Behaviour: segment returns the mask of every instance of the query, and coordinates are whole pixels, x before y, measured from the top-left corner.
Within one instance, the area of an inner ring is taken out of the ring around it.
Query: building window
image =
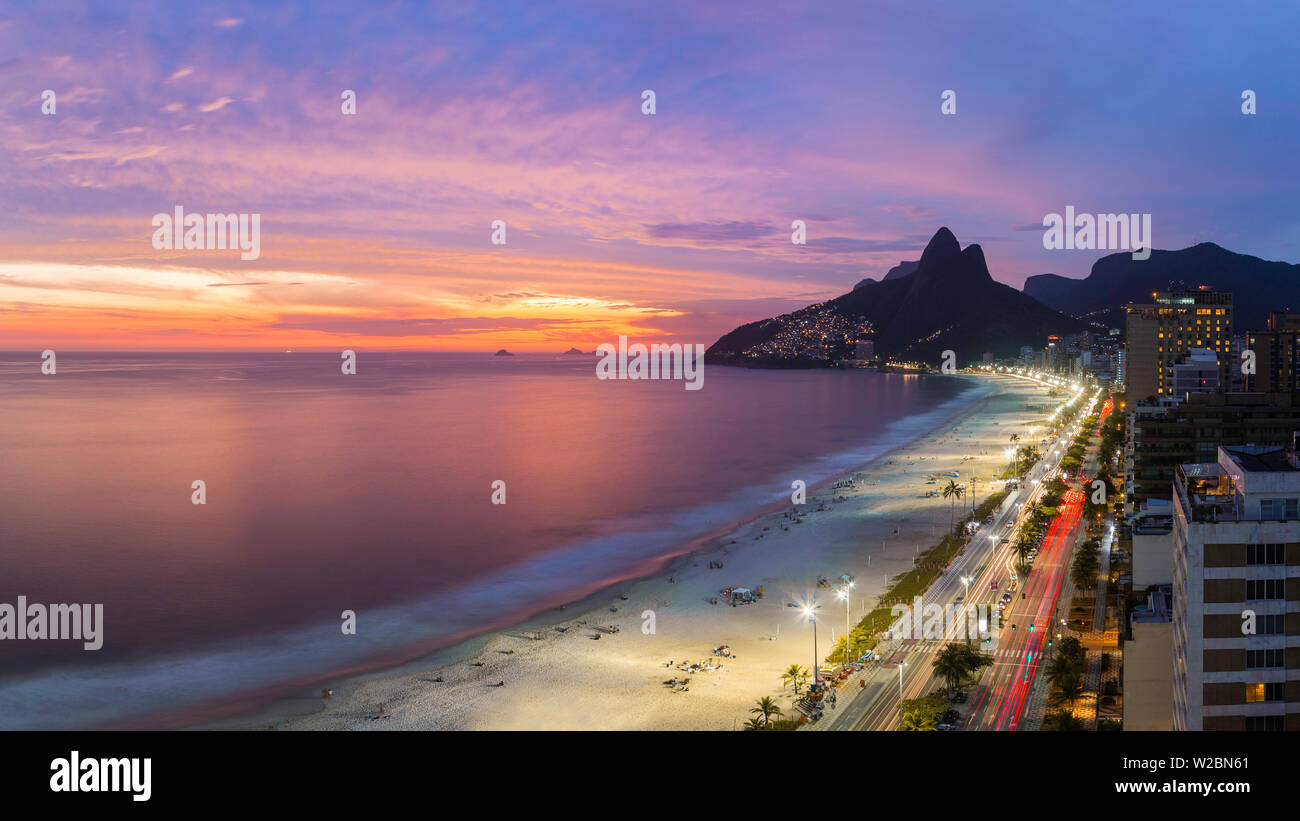
[[[1250,716],[1246,717],[1246,725],[1245,729],[1248,731],[1268,731],[1275,732],[1282,731],[1284,727],[1284,716],[1280,715],[1274,715],[1270,716]]]
[[[1247,544],[1247,565],[1279,565],[1284,564],[1284,545],[1279,543],[1270,543],[1266,544]]]
[[[1246,703],[1285,701],[1285,682],[1274,682],[1272,683],[1254,683],[1246,685]]]
[[[1284,598],[1284,579],[1264,579],[1262,580],[1246,580],[1246,600],[1268,600]]]
[[[1246,650],[1246,669],[1280,668],[1284,666],[1283,649],[1266,649],[1264,650]]]
[[[1278,614],[1276,615],[1267,615],[1259,616],[1256,622],[1257,634],[1262,635],[1280,635],[1284,633],[1284,615]]]
[[[1264,499],[1260,501],[1261,519],[1266,520],[1279,520],[1288,521],[1300,518],[1300,499],[1289,498],[1287,499]]]

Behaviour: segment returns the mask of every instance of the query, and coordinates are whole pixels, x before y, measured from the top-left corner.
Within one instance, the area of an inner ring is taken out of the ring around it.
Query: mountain
[[[881,281],[889,281],[906,276],[914,272],[919,264],[919,261],[902,261],[899,265],[895,266],[889,270]],[[877,282],[874,278],[867,277],[855,285],[855,289],[859,287]]]
[[[1177,251],[1154,250],[1149,260],[1133,260],[1129,252],[1110,254],[1098,260],[1085,279],[1069,279],[1052,275],[1030,276],[1024,284],[1025,293],[1056,309],[1097,320],[1112,327],[1123,328],[1123,305],[1128,302],[1149,302],[1152,292],[1168,290],[1171,282],[1181,282],[1190,287],[1205,285],[1234,294],[1234,329],[1264,328],[1269,310],[1300,309],[1300,265],[1271,261],[1229,251],[1214,243],[1207,242]]]
[[[505,349],[500,349],[493,355],[498,357],[503,356],[513,356],[515,355]]]
[[[1070,306],[1068,295],[1074,287],[1082,281],[1050,273],[1033,275],[1027,278],[1024,284],[1023,291],[1044,304],[1059,310],[1066,310],[1062,306]]]
[[[706,362],[755,367],[819,367],[852,355],[852,341],[874,339],[877,354],[910,361],[939,362],[943,350],[954,350],[958,364],[979,360],[984,351],[1000,357],[1016,356],[1021,346],[1044,347],[1049,335],[1064,335],[1088,329],[1084,322],[1047,307],[1026,294],[992,279],[978,243],[963,249],[946,226],[935,233],[912,272],[855,287],[851,292],[793,313],[740,326],[719,339],[706,352]]]
[[[915,272],[920,264],[920,260],[915,261],[903,261],[898,265],[891,269],[885,276],[882,281],[889,281],[903,277]]]
[[[561,355],[569,356],[572,355],[589,355],[575,347],[571,347]]]

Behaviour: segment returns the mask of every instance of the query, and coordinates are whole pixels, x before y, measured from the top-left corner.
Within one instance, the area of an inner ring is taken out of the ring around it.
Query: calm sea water
[[[57,375],[43,376],[34,354],[0,354],[0,602],[104,603],[104,646],[93,653],[70,641],[0,641],[0,729],[139,725],[235,709],[236,697],[285,695],[332,674],[405,660],[654,569],[673,548],[788,496],[794,478],[812,483],[854,468],[933,427],[969,401],[977,390],[965,379],[837,371],[781,372],[706,367],[703,390],[687,392],[680,381],[597,381],[592,357],[361,353],[357,375],[342,376],[337,354],[219,355],[96,355],[59,353]],[[342,610],[358,613],[358,636],[341,635]],[[191,504],[193,481],[206,482],[206,505]],[[506,505],[492,505],[492,482],[506,482]]]

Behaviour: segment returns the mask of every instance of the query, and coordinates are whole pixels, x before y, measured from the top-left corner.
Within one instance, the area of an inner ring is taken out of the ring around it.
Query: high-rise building
[[[1300,394],[1285,393],[1191,393],[1181,403],[1169,396],[1156,405],[1130,404],[1128,411],[1128,442],[1125,451],[1126,488],[1131,509],[1136,510],[1151,498],[1169,500],[1177,466],[1181,464],[1212,461],[1218,445],[1254,445],[1282,446],[1290,443],[1293,431],[1300,430]]]
[[[1248,333],[1246,348],[1254,354],[1253,368],[1246,368],[1243,377],[1245,390],[1263,392],[1276,392],[1300,390],[1300,315],[1274,311],[1269,314],[1267,330]],[[1242,370],[1239,364],[1236,369]]]
[[[1229,345],[1229,354],[1227,358],[1227,381],[1224,386],[1228,392],[1242,392],[1246,390],[1246,377],[1242,364],[1247,359],[1242,353],[1250,348],[1249,333],[1243,332],[1236,332]]]
[[[1300,730],[1300,476],[1294,448],[1219,447],[1216,462],[1181,465],[1174,488],[1173,567],[1173,727],[1177,730]]]
[[[1223,369],[1232,335],[1232,294],[1201,286],[1197,289],[1153,292],[1151,304],[1130,303],[1126,308],[1126,393],[1132,403],[1152,396],[1157,399],[1174,394],[1173,366],[1194,348],[1204,348],[1214,351]],[[1226,371],[1221,370],[1220,384],[1226,383]]]
[[[1193,348],[1184,360],[1173,366],[1173,387],[1172,394],[1175,399],[1182,400],[1192,393],[1214,393],[1220,389],[1220,362],[1214,351],[1206,348]]]

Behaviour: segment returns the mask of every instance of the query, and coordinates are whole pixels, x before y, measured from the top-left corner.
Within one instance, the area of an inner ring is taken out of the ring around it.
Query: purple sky
[[[0,347],[325,347],[356,345],[474,349],[590,347],[620,333],[707,343],[737,324],[836,295],[918,253],[937,226],[948,225],[963,243],[981,242],[994,277],[1017,287],[1033,272],[1083,276],[1102,251],[1044,251],[1042,217],[1065,210],[1151,213],[1156,248],[1178,248],[1206,240],[1266,258],[1297,261],[1300,95],[1294,40],[1300,13],[1275,2],[1193,7],[1186,3],[698,3],[655,2],[635,11],[608,3],[385,4],[360,10],[329,3],[116,4],[111,10],[54,2],[0,9],[0,324]],[[261,256],[154,249],[150,219],[178,205],[189,211],[261,213]],[[795,218],[809,226],[806,247],[789,242]],[[508,225],[507,246],[490,245],[491,222]],[[1241,114],[1242,90],[1256,91],[1258,114]],[[656,91],[657,114],[641,114],[642,90]],[[344,89],[357,92],[356,116],[339,110]],[[957,114],[939,111],[944,89],[957,92]],[[56,92],[56,114],[40,112],[45,88]]]

